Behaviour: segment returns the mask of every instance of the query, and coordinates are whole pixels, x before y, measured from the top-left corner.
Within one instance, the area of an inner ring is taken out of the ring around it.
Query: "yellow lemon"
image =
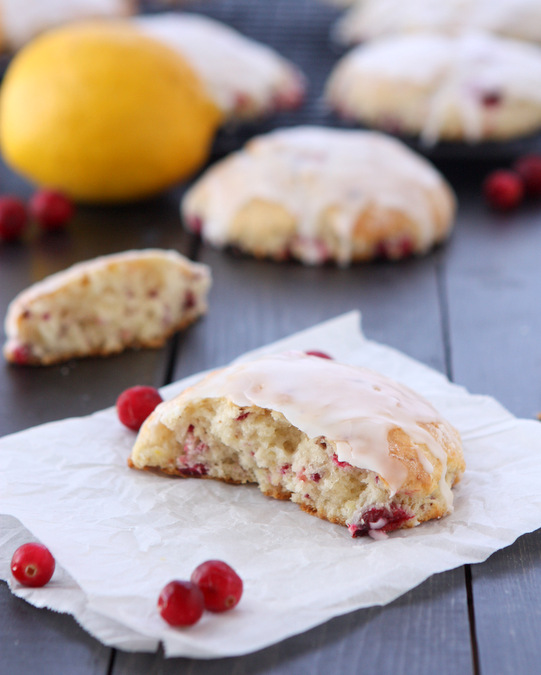
[[[193,174],[207,159],[215,132],[221,121],[221,113],[204,91],[202,83],[178,54],[123,22],[89,22],[54,30],[38,38],[18,53],[7,70],[0,96],[0,145],[6,162],[29,179],[39,184],[63,190],[74,199],[87,202],[108,202],[138,199],[154,194]]]

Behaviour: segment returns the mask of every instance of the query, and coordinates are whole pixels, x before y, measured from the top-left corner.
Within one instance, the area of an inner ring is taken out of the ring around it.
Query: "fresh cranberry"
[[[513,168],[522,180],[526,193],[532,196],[541,196],[541,155],[529,155],[518,159]]]
[[[519,205],[523,198],[524,194],[524,187],[521,179],[519,175],[513,171],[501,169],[493,172],[487,177],[483,185],[483,191],[486,199],[490,206],[498,210],[506,211],[514,208]]]
[[[40,543],[28,543],[19,547],[15,552],[11,561],[11,571],[13,575],[21,584],[31,587],[41,587],[48,583],[52,577],[55,569],[55,562],[54,558],[48,549]]]
[[[157,389],[149,386],[134,386],[121,393],[116,402],[117,413],[120,421],[126,426],[134,431],[138,431],[145,420],[163,400]]]
[[[168,583],[162,590],[158,599],[158,608],[163,619],[171,626],[190,626],[196,623],[202,616],[204,609],[204,599],[203,594],[196,584],[191,582],[174,580]]]
[[[198,566],[191,575],[191,581],[198,586],[203,594],[205,607],[208,610],[214,612],[222,612],[232,609],[237,605],[241,598],[243,590],[243,584],[242,580],[236,572],[227,563],[217,560],[209,560]]]
[[[306,355],[313,356],[325,359],[333,360],[333,357],[324,352],[316,350],[312,350],[304,352]]]
[[[56,230],[64,228],[72,218],[74,213],[74,207],[72,201],[65,195],[59,191],[48,189],[43,189],[36,192],[29,201],[29,210],[32,217],[38,224],[41,227],[46,230]]]
[[[0,197],[0,240],[7,241],[16,241],[21,237],[27,225],[27,213],[25,205],[20,199],[10,196]]]

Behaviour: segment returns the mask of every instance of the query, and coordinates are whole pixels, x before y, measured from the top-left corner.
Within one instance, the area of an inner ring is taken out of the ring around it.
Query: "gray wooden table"
[[[480,196],[480,184],[488,171],[536,144],[520,143],[497,148],[442,148],[433,157],[455,188],[460,204],[455,232],[447,245],[427,256],[398,263],[380,262],[348,269],[318,268],[260,262],[207,249],[181,229],[177,207],[182,187],[154,201],[115,209],[81,208],[68,232],[31,238],[18,245],[0,245],[0,308],[2,316],[11,298],[30,283],[79,260],[129,248],[172,247],[212,266],[215,281],[208,316],[161,350],[124,354],[107,360],[83,360],[44,369],[15,368],[0,364],[0,435],[71,415],[83,415],[113,404],[119,392],[134,384],[162,385],[198,370],[224,364],[239,354],[351,309],[361,309],[366,336],[393,346],[444,373],[473,392],[493,395],[518,416],[533,418],[541,409],[541,313],[537,308],[540,287],[541,203],[524,205],[518,212],[503,216],[489,212]],[[0,675],[131,675],[135,673],[247,673],[274,674],[433,673],[532,674],[541,672],[541,534],[537,532],[525,536],[484,563],[434,576],[390,605],[354,612],[250,656],[212,661],[164,659],[162,654],[131,654],[107,648],[86,634],[70,616],[39,610],[12,596],[5,583],[0,584]],[[193,4],[193,8],[209,13],[280,49],[310,74],[311,89],[306,106],[295,116],[284,116],[247,131],[224,133],[217,143],[216,155],[236,147],[246,135],[280,124],[330,121],[320,102],[321,84],[338,54],[328,43],[328,25],[337,12],[309,0],[241,0]],[[26,197],[32,188],[0,166],[0,189]]]

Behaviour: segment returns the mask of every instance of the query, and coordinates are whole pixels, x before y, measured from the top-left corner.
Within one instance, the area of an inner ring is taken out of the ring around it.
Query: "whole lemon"
[[[207,159],[215,132],[221,121],[221,112],[207,96],[199,79],[178,54],[123,22],[88,22],[54,30],[41,36],[21,50],[9,66],[1,89],[0,106],[0,144],[6,163],[36,183],[62,190],[76,200],[87,202],[110,202],[137,199],[152,195],[193,174]]]

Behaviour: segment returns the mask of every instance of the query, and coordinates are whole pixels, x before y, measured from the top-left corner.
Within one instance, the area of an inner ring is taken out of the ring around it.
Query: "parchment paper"
[[[485,560],[491,553],[512,543],[521,534],[541,528],[541,423],[517,419],[491,398],[472,395],[433,370],[388,347],[365,339],[360,331],[360,314],[352,312],[249,354],[244,359],[265,351],[322,349],[341,361],[372,367],[407,384],[428,398],[462,433],[468,471],[455,491],[455,511],[450,517],[391,534],[387,540],[352,539],[347,529],[305,514],[294,504],[265,498],[257,488],[190,479],[177,480],[128,469],[126,463],[135,435],[120,425],[113,407],[84,418],[68,419],[23,431],[0,440],[0,513],[5,514],[0,535],[0,572],[14,592],[34,604],[73,614],[83,627],[103,643],[127,650],[154,651],[161,640],[167,655],[209,658],[242,654],[258,650],[351,610],[390,602],[434,573]],[[245,593],[235,611],[220,615],[206,613],[200,623],[188,629],[171,629],[158,614],[155,603],[162,587],[173,578],[189,578],[194,567],[208,558],[225,559],[244,579]],[[51,550],[59,566],[51,582],[42,589],[25,589],[10,579],[9,560],[17,544],[31,537],[41,540]],[[167,399],[200,377],[195,376],[162,389]]]

